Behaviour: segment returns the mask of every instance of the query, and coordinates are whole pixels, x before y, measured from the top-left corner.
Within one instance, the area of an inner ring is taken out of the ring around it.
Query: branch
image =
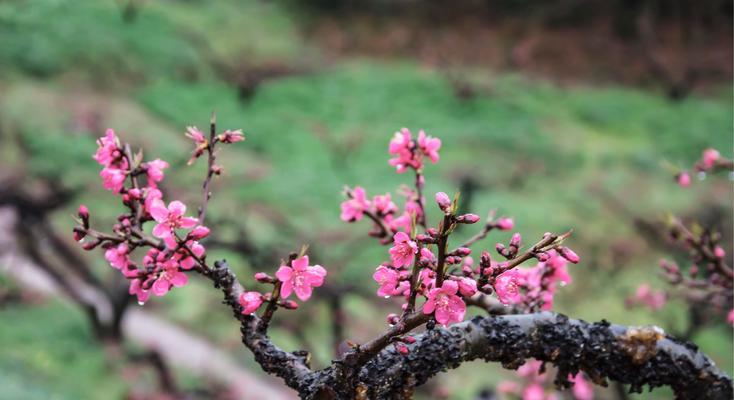
[[[653,328],[631,328],[610,324],[605,321],[593,324],[548,312],[544,313],[493,317],[477,317],[469,321],[454,325],[447,329],[438,329],[416,336],[417,342],[409,347],[411,352],[405,357],[390,347],[384,350],[361,369],[359,379],[369,390],[369,398],[383,399],[408,387],[421,385],[437,373],[460,366],[464,362],[480,359],[501,363],[505,368],[516,369],[530,357],[554,364],[558,369],[556,384],[562,387],[570,387],[567,376],[583,370],[598,384],[606,385],[606,378],[630,385],[632,391],[641,392],[643,386],[671,386],[679,399],[732,399],[732,381],[692,344],[679,341]]]
[[[266,373],[275,375],[283,379],[287,385],[301,393],[312,380],[308,376],[313,374],[308,365],[309,355],[304,352],[287,353],[271,342],[270,338],[265,333],[256,329],[261,319],[254,315],[243,315],[241,306],[238,301],[239,296],[245,291],[229,267],[226,261],[216,261],[213,269],[205,276],[214,282],[214,286],[224,293],[224,303],[230,307],[234,316],[240,323],[243,344],[252,351],[255,359]]]

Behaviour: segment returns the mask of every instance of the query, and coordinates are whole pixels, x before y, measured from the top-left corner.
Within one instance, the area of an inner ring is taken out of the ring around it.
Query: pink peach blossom
[[[276,273],[276,277],[282,282],[281,294],[283,298],[287,298],[294,291],[299,299],[305,301],[309,299],[312,293],[312,287],[318,287],[322,285],[327,274],[326,270],[320,265],[309,266],[309,259],[307,255],[293,260],[290,267],[284,265],[280,267]]]
[[[498,275],[493,286],[499,299],[504,304],[512,304],[518,302],[521,298],[517,283],[518,277],[518,272],[515,268]]]
[[[147,301],[150,295],[150,290],[143,288],[143,282],[141,279],[137,278],[130,281],[129,294],[136,296],[139,304],[141,305]]]
[[[463,297],[470,297],[474,295],[477,291],[477,283],[475,280],[468,277],[461,277],[456,280],[458,284],[459,291]]]
[[[156,159],[146,163],[147,167],[146,171],[148,176],[149,181],[149,185],[155,187],[155,183],[163,180],[164,176],[163,169],[170,167],[167,162],[160,159]]]
[[[434,163],[438,162],[440,158],[438,152],[441,146],[441,141],[440,139],[427,136],[423,130],[420,130],[418,136],[418,145],[423,154],[429,157],[433,164]]]
[[[707,170],[713,168],[716,162],[720,157],[720,153],[716,150],[712,148],[707,148],[709,149],[704,150],[702,156],[702,160],[701,158],[703,168]]]
[[[188,282],[188,278],[185,273],[181,272],[177,263],[172,259],[170,259],[164,263],[158,276],[151,288],[152,292],[157,296],[163,296],[173,287],[180,287],[185,286]]]
[[[129,251],[127,243],[124,242],[109,248],[105,252],[105,257],[112,267],[119,270],[126,267],[129,263],[129,257],[128,255]]]
[[[114,193],[120,193],[124,185],[127,176],[127,172],[123,169],[112,167],[104,167],[100,173],[100,176],[103,180],[103,187],[108,190],[110,190]]]
[[[98,148],[93,157],[98,163],[108,168],[110,165],[121,157],[121,152],[118,145],[118,140],[113,129],[107,129],[105,136],[100,138],[97,140]]]
[[[375,210],[378,215],[384,215],[391,214],[397,212],[397,206],[391,199],[390,193],[386,193],[385,195],[377,195],[373,197],[372,202],[373,207],[374,206]]]
[[[395,270],[380,264],[373,275],[373,279],[380,285],[377,292],[377,296],[386,297],[394,295],[400,279],[399,273]]]
[[[391,256],[392,263],[394,268],[408,267],[412,264],[415,258],[415,255],[418,251],[417,244],[413,241],[410,238],[405,232],[397,232],[394,236],[394,246],[390,248],[389,252]]]
[[[684,187],[688,187],[691,183],[691,178],[690,174],[686,171],[683,171],[676,176],[676,179],[679,186]]]
[[[466,310],[466,306],[462,299],[456,295],[459,285],[454,281],[448,280],[443,282],[442,287],[431,289],[428,293],[428,299],[424,305],[423,310],[424,314],[430,314],[434,313],[435,318],[437,322],[445,326],[452,322],[461,322],[464,318]]]
[[[248,291],[250,292],[245,292],[240,295],[238,300],[243,309],[241,313],[246,315],[254,313],[258,308],[262,305],[263,301],[262,295],[258,292],[252,291]]]
[[[233,130],[226,130],[221,134],[217,137],[220,142],[229,144],[230,143],[240,142],[245,140],[245,136],[243,134],[241,129],[231,131]]]
[[[363,216],[364,211],[368,210],[370,206],[370,202],[366,198],[366,194],[364,188],[357,186],[352,192],[352,197],[341,203],[341,214],[340,218],[344,221],[349,222],[359,221]]]
[[[177,245],[175,237],[175,229],[189,229],[194,227],[198,221],[196,218],[189,217],[185,217],[186,207],[181,201],[172,201],[167,208],[161,200],[154,200],[151,205],[150,213],[158,224],[153,228],[153,235],[164,240],[164,241],[169,248],[175,248]]]
[[[496,223],[496,227],[501,230],[504,231],[508,231],[513,229],[514,227],[514,220],[511,218],[509,218],[504,217],[499,219]]]

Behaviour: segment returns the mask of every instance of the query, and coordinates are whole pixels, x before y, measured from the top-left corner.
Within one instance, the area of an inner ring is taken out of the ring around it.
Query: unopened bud
[[[471,254],[471,249],[467,247],[459,247],[455,252],[456,255],[461,257],[465,257]]]
[[[82,245],[82,248],[87,251],[90,251],[94,249],[99,245],[101,244],[101,241],[98,239],[94,239],[93,241],[87,242]]]
[[[722,259],[724,258],[726,254],[723,248],[719,246],[716,246],[714,250],[714,254],[716,258]]]
[[[438,230],[434,228],[428,228],[426,232],[427,234],[433,237],[437,237],[439,234]]]
[[[205,226],[201,225],[196,227],[190,232],[189,236],[191,239],[198,240],[204,238],[208,236],[210,232],[210,229]]]
[[[515,233],[511,238],[509,245],[512,247],[519,248],[521,243],[521,234],[519,233]]]
[[[435,194],[435,199],[440,209],[446,214],[450,214],[451,212],[451,201],[448,195],[444,192],[439,192]]]
[[[512,230],[514,226],[514,222],[512,218],[503,217],[498,220],[495,224],[495,226],[499,229],[503,231],[507,231]]]
[[[396,343],[395,346],[398,351],[401,355],[405,355],[409,354],[409,350],[408,347],[401,343]]]
[[[140,189],[136,188],[131,188],[127,193],[131,198],[135,199],[139,199],[142,197],[142,193]]]
[[[497,243],[495,246],[496,251],[500,254],[504,256],[507,252],[507,250],[505,246],[501,243]]]
[[[86,237],[87,233],[84,231],[78,228],[74,228],[73,230],[73,234],[74,240],[78,242],[82,240]]]
[[[396,314],[392,313],[387,315],[387,323],[390,325],[396,325],[399,321],[399,316]]]
[[[479,215],[473,214],[465,214],[458,217],[457,217],[456,221],[459,223],[469,224],[473,224],[479,221],[480,219]]]
[[[580,260],[579,256],[573,251],[567,247],[560,247],[557,249],[560,255],[567,260],[572,263],[577,264]]]
[[[432,237],[428,235],[424,234],[419,234],[417,235],[416,236],[416,241],[428,244],[435,243],[435,239]]]
[[[548,261],[550,257],[547,253],[543,252],[540,252],[533,255],[541,262],[545,262]]]
[[[256,280],[261,283],[274,283],[275,279],[267,274],[268,273],[262,272],[258,272],[254,274],[255,281]]]
[[[294,310],[298,308],[299,306],[295,301],[291,300],[287,300],[282,303],[282,305],[283,307],[290,310]]]
[[[79,217],[82,221],[85,228],[86,229],[90,228],[89,227],[89,212],[88,208],[84,205],[80,205],[78,211],[78,215]]]

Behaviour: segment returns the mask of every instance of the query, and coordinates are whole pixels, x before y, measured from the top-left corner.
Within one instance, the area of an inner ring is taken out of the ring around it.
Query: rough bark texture
[[[633,391],[642,391],[644,384],[651,387],[670,386],[678,399],[732,399],[732,381],[691,343],[679,341],[652,327],[633,328],[610,324],[606,322],[589,323],[548,312],[533,314],[479,317],[447,328],[437,328],[416,336],[416,343],[409,345],[410,353],[402,356],[389,344],[363,364],[356,364],[357,371],[350,370],[349,353],[329,367],[318,371],[311,370],[308,362],[309,356],[306,352],[285,352],[272,343],[266,334],[257,330],[258,317],[242,315],[237,299],[243,289],[225,262],[217,262],[209,277],[225,294],[225,303],[230,306],[240,323],[244,343],[252,352],[264,371],[280,377],[304,399],[350,399],[357,398],[382,399],[405,398],[416,388],[438,373],[458,367],[464,362],[480,359],[490,362],[501,362],[505,368],[516,369],[531,357],[548,362],[559,368],[555,383],[561,387],[569,387],[567,376],[583,370],[598,384],[606,384],[606,379],[628,384]]]

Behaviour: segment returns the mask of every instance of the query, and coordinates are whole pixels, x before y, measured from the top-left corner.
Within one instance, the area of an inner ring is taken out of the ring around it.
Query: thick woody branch
[[[478,317],[446,329],[436,329],[417,336],[408,355],[402,355],[389,346],[361,368],[359,379],[369,390],[369,398],[384,399],[409,387],[421,385],[437,373],[458,367],[464,362],[480,359],[490,362],[501,362],[506,368],[515,369],[531,358],[549,362],[558,368],[556,385],[568,388],[567,375],[583,370],[598,384],[605,384],[608,379],[630,385],[633,391],[640,392],[645,384],[651,387],[670,386],[678,399],[732,399],[732,381],[692,344],[679,341],[653,328],[631,328],[602,322],[593,324],[549,312],[545,313],[491,317]]]
[[[257,329],[260,319],[255,315],[243,315],[241,306],[238,301],[239,296],[245,291],[225,261],[216,261],[214,267],[206,276],[214,282],[215,287],[219,288],[224,294],[224,303],[230,307],[234,316],[240,323],[243,344],[254,353],[255,359],[266,373],[275,375],[283,379],[287,385],[300,393],[311,383],[313,374],[308,365],[309,354],[302,352],[289,353],[284,351],[271,342],[266,333]]]

